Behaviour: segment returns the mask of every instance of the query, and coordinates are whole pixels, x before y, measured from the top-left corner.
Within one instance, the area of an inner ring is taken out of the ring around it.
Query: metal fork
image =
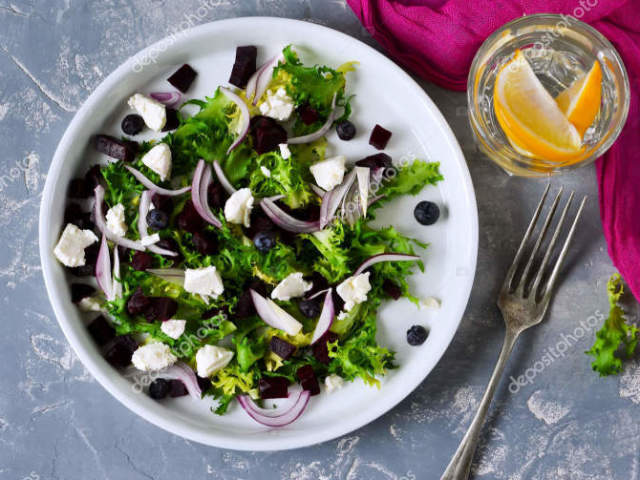
[[[523,331],[541,322],[548,308],[560,267],[567,253],[587,198],[586,195],[582,200],[565,241],[551,272],[547,280],[543,281],[545,271],[574,197],[575,192],[571,192],[543,258],[537,270],[533,268],[534,261],[555,214],[562,194],[561,188],[551,206],[523,270],[521,275],[516,275],[521,268],[525,259],[525,251],[539,218],[549,190],[549,184],[545,190],[507,274],[497,302],[505,321],[506,331],[504,342],[496,365],[480,404],[479,408],[470,426],[440,480],[466,480],[469,476],[472,463],[479,439],[479,435],[495,392],[515,343]],[[530,279],[535,273],[533,281],[529,287]]]

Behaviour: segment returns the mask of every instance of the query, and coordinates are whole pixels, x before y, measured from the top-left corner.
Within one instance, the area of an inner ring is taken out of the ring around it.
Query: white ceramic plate
[[[363,43],[332,29],[300,21],[264,17],[224,20],[197,27],[157,43],[123,64],[99,86],[77,113],[57,148],[47,179],[41,206],[39,239],[43,272],[48,293],[62,330],[84,365],[112,395],[143,418],[177,435],[209,445],[240,450],[277,450],[301,447],[338,437],[364,425],[391,409],[421,383],[442,356],[455,333],[467,304],[475,273],[478,238],[477,211],[472,183],[460,147],[442,115],[420,86],[390,60]],[[442,300],[441,310],[418,309],[407,301],[389,302],[379,312],[379,341],[397,352],[398,369],[390,372],[382,381],[382,389],[370,388],[357,381],[336,392],[313,397],[302,418],[285,428],[271,430],[254,423],[235,402],[226,416],[214,416],[209,410],[213,400],[194,401],[188,397],[160,402],[134,391],[130,383],[104,361],[85,329],[87,321],[70,301],[69,282],[62,267],[51,254],[61,230],[66,191],[69,180],[102,157],[88,146],[90,137],[98,132],[119,135],[119,124],[126,111],[126,100],[132,93],[171,89],[164,79],[182,63],[189,63],[200,73],[187,96],[197,99],[212,94],[218,85],[226,84],[234,58],[236,45],[258,45],[260,63],[288,44],[294,44],[306,64],[322,63],[336,67],[348,60],[360,61],[356,74],[349,74],[348,91],[356,94],[353,104],[358,135],[350,142],[339,141],[334,131],[329,134],[330,154],[344,153],[352,162],[376,151],[367,143],[370,131],[377,122],[393,132],[387,151],[397,161],[405,156],[440,161],[445,180],[436,187],[426,187],[418,197],[405,197],[386,207],[377,218],[378,225],[392,224],[402,232],[432,244],[424,255],[426,273],[413,275],[410,284],[417,297],[434,296]],[[420,199],[435,200],[441,207],[442,215],[437,225],[423,227],[413,219],[413,208]],[[427,342],[418,348],[408,346],[405,332],[412,324],[424,324],[431,330]]]

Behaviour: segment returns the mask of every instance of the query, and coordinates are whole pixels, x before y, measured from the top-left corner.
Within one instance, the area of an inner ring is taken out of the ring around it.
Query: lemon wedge
[[[503,66],[497,74],[493,98],[496,117],[507,137],[517,151],[527,152],[529,157],[555,162],[565,162],[581,155],[585,148],[581,146],[581,136],[576,128],[568,119],[537,77],[523,53],[518,49],[513,59]]]
[[[576,127],[581,137],[583,136],[586,131],[595,119],[600,108],[601,98],[602,71],[599,62],[595,61],[589,72],[576,80],[565,90],[556,97],[556,102],[561,110],[572,124]]]

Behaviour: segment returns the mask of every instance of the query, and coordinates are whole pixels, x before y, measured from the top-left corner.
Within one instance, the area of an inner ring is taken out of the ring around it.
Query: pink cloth
[[[629,117],[620,137],[612,147],[596,164],[599,185],[601,218],[610,256],[637,299],[640,300],[640,99],[640,1],[635,0],[346,0],[350,6],[370,33],[395,60],[422,77],[446,88],[465,91],[468,71],[474,54],[488,35],[508,21],[526,14],[541,13],[558,13],[573,16],[594,26],[612,42],[622,57],[628,71],[632,93]]]

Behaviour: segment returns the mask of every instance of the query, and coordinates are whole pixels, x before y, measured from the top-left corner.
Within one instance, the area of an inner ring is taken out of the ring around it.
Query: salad
[[[186,100],[185,94],[197,78],[197,71],[185,64],[167,80],[177,90],[132,95],[127,104],[133,111],[121,121],[122,137],[96,135],[93,146],[104,155],[104,160],[70,183],[62,233],[53,253],[71,274],[71,299],[82,311],[95,312],[87,328],[108,362],[125,373],[137,372],[150,378],[144,389],[154,400],[191,394],[195,398],[214,397],[214,413],[224,414],[234,398],[254,420],[271,427],[285,426],[301,416],[311,397],[359,378],[367,384],[379,387],[379,377],[394,367],[394,353],[376,340],[376,313],[382,302],[403,297],[419,304],[408,288],[407,277],[416,269],[424,269],[418,253],[428,246],[402,234],[391,226],[377,229],[369,225],[379,207],[401,195],[415,195],[424,187],[442,181],[438,164],[418,160],[397,166],[384,151],[393,133],[378,124],[370,132],[371,151],[355,162],[327,151],[340,152],[340,142],[352,140],[356,133],[346,80],[356,61],[337,67],[304,65],[292,45],[257,68],[257,47],[238,46],[229,82],[234,87],[218,86],[209,98]],[[413,215],[426,226],[438,220],[439,208],[432,202],[419,202]],[[413,326],[407,333],[407,342],[420,346],[428,335],[423,326]],[[262,399],[287,398],[278,408],[263,408]],[[135,141],[142,131],[157,132],[153,141]]]

